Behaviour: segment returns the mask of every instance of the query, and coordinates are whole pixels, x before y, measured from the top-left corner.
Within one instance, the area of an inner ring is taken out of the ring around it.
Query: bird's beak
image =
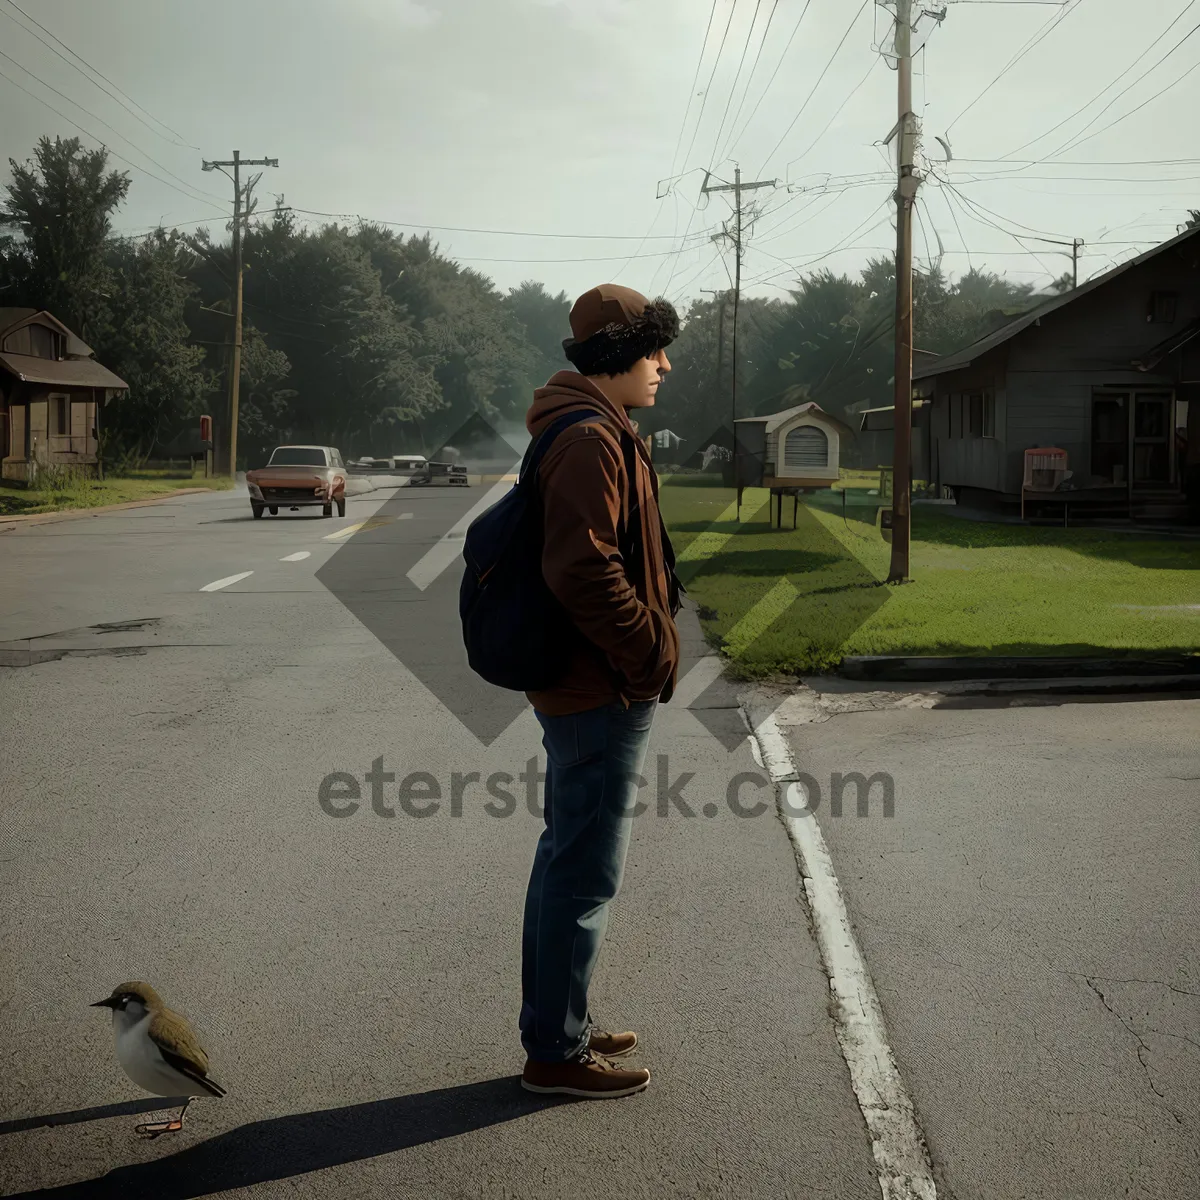
[[[90,1007],[106,1007],[111,1009],[115,1007],[115,1001],[110,997],[100,1001],[92,1003]]]

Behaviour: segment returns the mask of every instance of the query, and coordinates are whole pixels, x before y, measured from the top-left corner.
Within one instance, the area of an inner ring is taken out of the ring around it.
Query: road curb
[[[984,680],[1048,680],[1167,676],[1200,676],[1200,655],[1180,655],[1142,657],[1050,656],[1010,657],[961,656],[957,657],[893,656],[852,656],[844,659],[836,672],[841,677],[858,681],[903,682],[926,682]]]
[[[87,508],[56,510],[44,513],[30,514],[17,514],[0,516],[0,531],[13,527],[18,524],[37,524],[99,515],[110,512],[147,506],[181,496],[214,492],[212,488],[184,488],[143,499]]]

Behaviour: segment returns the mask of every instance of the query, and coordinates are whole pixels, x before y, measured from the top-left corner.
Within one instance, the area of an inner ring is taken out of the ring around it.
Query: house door
[[[1132,480],[1135,487],[1152,487],[1169,485],[1172,481],[1173,420],[1172,422],[1173,397],[1166,393],[1137,393],[1134,397],[1132,417]]]
[[[1091,473],[1110,485],[1126,485],[1128,481],[1130,407],[1128,394],[1110,393],[1094,395],[1092,407]]]

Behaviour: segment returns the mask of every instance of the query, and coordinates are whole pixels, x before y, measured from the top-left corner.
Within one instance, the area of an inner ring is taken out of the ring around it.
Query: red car
[[[340,517],[345,515],[346,501],[345,495],[346,469],[339,451],[335,448],[324,446],[287,445],[275,448],[267,465],[247,472],[246,477],[254,519],[261,518],[265,509],[275,516],[281,507],[295,511],[302,507],[321,506],[324,517],[331,517],[335,503]]]

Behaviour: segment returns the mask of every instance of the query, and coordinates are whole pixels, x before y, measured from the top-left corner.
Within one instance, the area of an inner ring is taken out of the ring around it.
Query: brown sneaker
[[[649,1083],[650,1073],[644,1069],[624,1069],[587,1049],[575,1058],[564,1062],[542,1062],[527,1060],[521,1082],[524,1089],[538,1093],[567,1095],[589,1099],[607,1099],[630,1095],[645,1089]]]
[[[619,1058],[633,1053],[638,1043],[637,1033],[631,1032],[621,1032],[613,1033],[592,1028],[590,1032],[588,1047],[593,1053],[608,1058]]]

